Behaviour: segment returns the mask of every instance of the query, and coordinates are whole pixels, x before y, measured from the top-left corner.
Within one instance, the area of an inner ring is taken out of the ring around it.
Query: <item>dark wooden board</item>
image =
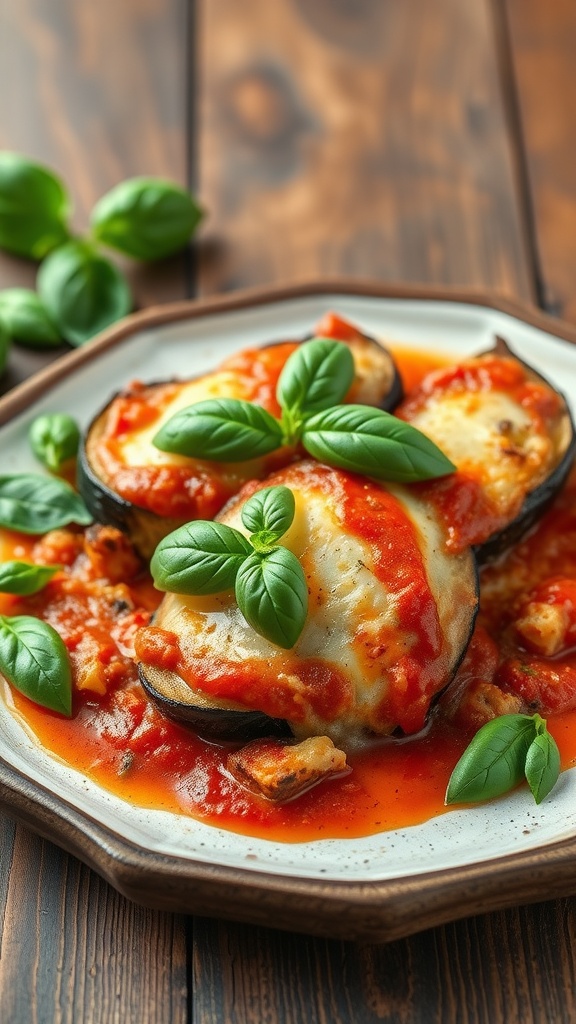
[[[81,232],[87,229],[90,209],[98,197],[124,177],[139,174],[156,174],[187,182],[186,99],[186,8],[177,0],[101,0],[97,5],[76,3],[72,0],[20,0],[16,5],[5,0],[0,6],[0,148],[21,152],[54,168],[65,180],[74,199],[74,228]],[[20,1024],[33,1019],[39,1024],[138,1020],[142,1024],[184,1024],[187,1016],[186,945],[184,919],[139,908],[118,894],[79,862],[3,818],[0,822],[0,924],[2,928],[0,967],[0,1018],[4,1024]],[[185,297],[189,291],[189,260],[179,257],[160,266],[129,270],[137,305]],[[1,390],[5,390],[54,357],[13,346]],[[36,267],[4,255],[0,259],[0,287],[33,286]]]
[[[200,191],[210,211],[199,283],[204,293],[275,281],[300,281],[316,276],[346,274],[392,280],[476,285],[528,299],[533,296],[532,265],[524,231],[523,197],[518,189],[515,144],[508,131],[491,0],[446,0],[432,4],[422,0],[359,0],[355,3],[291,0],[263,4],[256,0],[201,0],[197,5],[200,29],[197,116]]]
[[[547,310],[572,321],[576,320],[576,178],[576,136],[574,130],[574,112],[576,104],[576,7],[571,0],[506,0],[519,117],[521,123],[527,175],[530,189],[535,240],[537,244],[540,299]]]

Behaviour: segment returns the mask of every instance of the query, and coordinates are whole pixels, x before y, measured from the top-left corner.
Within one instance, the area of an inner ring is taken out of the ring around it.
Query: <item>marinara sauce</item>
[[[515,707],[542,713],[559,746],[564,769],[576,763],[576,477],[574,472],[567,486],[530,535],[495,564],[483,569],[481,579],[481,609],[475,635],[456,679],[437,704],[424,731],[412,738],[378,740],[348,755],[351,774],[322,783],[290,803],[278,806],[244,789],[225,770],[231,745],[209,742],[164,718],[142,691],[131,655],[134,630],[147,622],[159,598],[145,573],[112,560],[111,578],[102,578],[107,565],[78,531],[63,531],[59,540],[48,534],[57,550],[41,550],[42,541],[5,532],[0,535],[0,556],[61,563],[64,567],[40,594],[25,599],[0,594],[0,614],[37,614],[58,627],[73,660],[79,643],[90,643],[95,676],[74,693],[73,716],[69,719],[41,708],[4,683],[4,695],[9,707],[50,753],[121,798],[137,805],[180,813],[247,835],[289,842],[335,837],[350,838],[416,824],[445,812],[444,797],[451,770],[481,722],[487,701],[496,715]],[[401,351],[394,354],[410,386],[441,359]],[[543,652],[538,623],[553,620],[552,642],[563,627],[564,647]]]

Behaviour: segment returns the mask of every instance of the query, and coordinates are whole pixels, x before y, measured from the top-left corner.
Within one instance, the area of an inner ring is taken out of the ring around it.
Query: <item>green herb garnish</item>
[[[59,569],[59,566],[45,566],[17,561],[7,561],[0,564],[0,593],[8,593],[20,596],[27,596],[38,592],[46,585]]]
[[[121,183],[100,199],[92,212],[90,232],[84,237],[76,236],[69,224],[71,202],[65,186],[53,172],[15,153],[0,152],[0,247],[25,258],[43,262],[38,276],[38,294],[26,289],[9,289],[0,294],[0,328],[12,341],[38,347],[52,347],[66,341],[73,345],[81,345],[96,333],[125,315],[132,307],[132,298],[124,273],[98,250],[102,244],[140,260],[160,260],[175,252],[187,243],[201,219],[202,211],[191,195],[174,183],[155,178],[134,178]],[[6,347],[5,341],[0,353],[0,372]]]
[[[347,393],[354,376],[353,358],[349,348],[341,342],[325,339],[315,339],[301,345],[288,359],[279,380],[276,395],[282,410],[281,420],[276,419],[260,407],[239,399],[218,399],[204,401],[181,410],[168,420],[153,438],[154,445],[161,450],[209,460],[234,462],[260,457],[285,446],[300,444],[313,456],[331,465],[380,479],[407,482],[429,479],[452,473],[456,468],[432,441],[414,427],[379,409],[361,405],[337,405]]]
[[[67,649],[57,632],[47,623],[29,616],[18,616],[12,617],[0,616],[0,671],[14,687],[35,703],[68,716],[71,714],[71,671]]]
[[[292,524],[295,512],[294,496],[286,486],[264,488],[251,497],[242,508],[242,521],[246,528],[253,531],[249,540],[237,530],[224,524],[207,521],[193,521],[173,532],[160,542],[151,561],[151,571],[156,587],[161,590],[196,596],[216,593],[234,588],[238,606],[245,619],[256,632],[273,643],[285,649],[293,647],[301,633],[306,619],[308,600],[308,591],[302,567],[298,559],[291,551],[277,543]]]
[[[37,293],[29,289],[21,288],[11,288],[0,292],[0,321],[10,340],[15,341],[27,347],[42,349],[56,348],[62,344],[61,337],[49,316]]]
[[[66,483],[59,479],[33,474],[0,475],[0,526],[29,534],[42,534],[53,529],[57,529],[70,523],[89,525],[93,520],[80,496]]]
[[[34,419],[29,430],[29,439],[32,450],[37,459],[51,471],[57,473],[65,463],[76,457],[80,440],[80,433],[77,423],[70,415],[62,413],[53,413],[39,416]]]
[[[493,799],[513,789],[525,778],[528,782],[536,803],[540,803],[555,785],[560,773],[560,757],[557,745],[547,730],[546,721],[537,714],[531,716],[517,714],[500,716],[489,722],[480,729],[467,748],[452,772],[446,795],[446,804],[476,802]]]
[[[56,325],[62,337],[75,346],[81,345],[96,333],[127,314],[132,307],[132,300],[127,282],[121,271],[112,263],[101,255],[87,242],[72,241],[50,253],[41,265],[37,279],[37,287],[40,298],[49,316]]]

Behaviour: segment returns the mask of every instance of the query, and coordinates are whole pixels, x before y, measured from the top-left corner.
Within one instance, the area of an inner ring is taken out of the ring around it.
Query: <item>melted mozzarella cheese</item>
[[[347,530],[343,524],[342,494],[338,494],[339,471],[327,470],[335,484],[331,502],[322,490],[296,483],[289,469],[273,478],[290,486],[296,498],[296,516],[282,543],[300,558],[309,587],[309,608],[305,626],[293,650],[285,652],[255,632],[242,617],[231,592],[203,598],[166,595],[156,619],[158,625],[177,634],[189,681],[205,679],[205,690],[210,691],[209,674],[240,672],[247,663],[262,665],[262,675],[288,692],[301,713],[290,722],[297,737],[322,733],[348,745],[367,731],[387,735],[399,725],[387,703],[395,670],[406,655],[410,656],[420,641],[419,633],[429,628],[425,621],[408,627],[402,617],[403,600],[411,586],[410,579],[388,586],[379,579],[375,567],[376,554],[370,541]],[[459,557],[445,555],[442,533],[430,508],[401,488],[388,489],[414,527],[427,571],[428,585],[437,608],[443,639],[435,660],[435,691],[448,682],[468,639],[475,612],[474,571],[468,554]],[[332,666],[345,682],[347,695],[338,717],[331,717],[331,711],[319,712],[307,689],[305,666],[319,659],[324,665]],[[245,534],[238,505],[220,518],[226,523]],[[395,540],[392,533],[389,539],[390,550],[401,566],[403,553],[400,547],[394,554]],[[427,692],[423,697],[426,709],[433,694]]]
[[[485,491],[496,507],[504,509],[536,486],[546,475],[555,457],[552,442],[542,433],[538,433],[533,420],[521,405],[507,394],[497,391],[483,392],[451,392],[434,396],[418,413],[410,417],[410,422],[433,440],[461,471],[468,472],[482,482]]]
[[[185,456],[159,450],[152,442],[153,438],[169,419],[184,408],[202,401],[217,398],[230,398],[247,399],[247,391],[238,376],[230,371],[218,371],[186,383],[181,387],[153,424],[125,433],[118,441],[119,452],[123,463],[129,467],[175,465],[189,465],[193,460]]]

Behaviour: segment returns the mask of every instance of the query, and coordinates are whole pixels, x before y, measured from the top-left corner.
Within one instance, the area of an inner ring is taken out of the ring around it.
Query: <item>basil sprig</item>
[[[72,688],[70,663],[66,647],[55,629],[45,622],[30,616],[0,617],[0,671],[14,687],[35,703],[70,717]]]
[[[238,399],[207,400],[179,411],[165,423],[153,438],[153,444],[160,450],[208,460],[235,462],[260,457],[286,445],[301,444],[312,456],[331,465],[380,479],[403,482],[414,482],[453,473],[455,467],[434,443],[414,427],[377,408],[361,405],[338,405],[348,392],[354,376],[353,358],[349,348],[341,342],[328,339],[315,339],[301,345],[288,359],[279,379],[276,396],[282,410],[281,419],[276,419],[260,407]]]
[[[264,638],[284,649],[292,648],[301,634],[306,618],[308,602],[308,591],[302,567],[297,557],[286,547],[276,544],[294,522],[295,504],[293,493],[283,485],[260,490],[246,502],[241,513],[244,526],[253,532],[249,540],[237,530],[224,524],[207,521],[193,521],[175,531],[162,540],[156,549],[150,566],[155,585],[160,590],[196,596],[212,594],[234,588],[239,609],[250,626]]]
[[[557,744],[546,728],[546,721],[537,714],[532,716],[514,714],[500,716],[484,725],[475,736],[456,765],[450,778],[446,795],[446,804],[476,802],[493,799],[515,788],[523,779],[527,780],[535,800],[538,805],[552,789],[560,775],[560,757]]]
[[[51,471],[57,473],[65,463],[76,457],[80,440],[80,432],[77,423],[70,415],[63,413],[52,413],[38,416],[33,421],[30,427],[28,436],[32,450],[37,459]]]
[[[12,475],[0,475],[0,526],[28,534],[40,534],[73,523],[87,525],[92,522],[92,517],[79,495],[66,483],[59,479],[33,474],[14,474]]]
[[[22,344],[45,348],[60,345],[61,339],[73,345],[81,345],[96,333],[123,316],[133,307],[130,292],[124,273],[98,251],[103,244],[139,260],[160,260],[179,250],[188,242],[202,217],[202,211],[189,192],[174,183],[153,177],[138,177],[122,182],[99,200],[92,213],[90,232],[79,238],[72,230],[69,223],[71,205],[67,189],[53,172],[15,153],[0,152],[0,247],[25,258],[43,262],[37,280],[38,295],[27,289],[9,289],[0,296],[0,373],[7,338]]]
[[[37,592],[45,586],[58,570],[59,566],[45,566],[22,562],[14,560],[0,563],[0,593],[7,593],[20,596],[28,596]]]

